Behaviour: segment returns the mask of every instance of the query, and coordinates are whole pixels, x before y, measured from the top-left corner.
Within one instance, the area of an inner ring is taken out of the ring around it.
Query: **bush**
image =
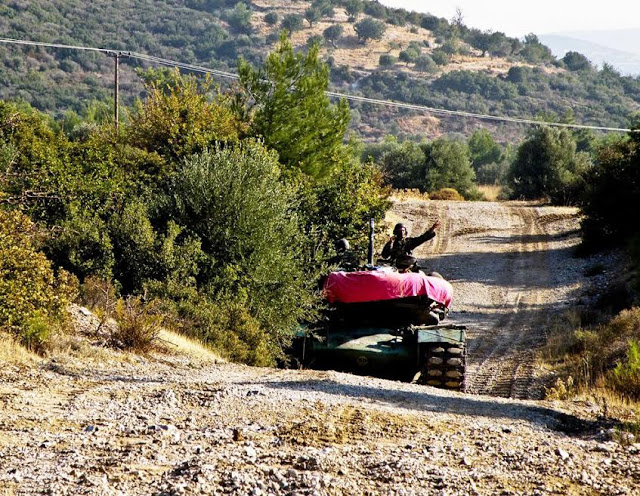
[[[627,399],[640,400],[640,342],[635,339],[629,342],[626,358],[626,361],[620,362],[607,376],[607,380],[610,387]]]
[[[164,323],[165,315],[158,311],[158,303],[145,303],[140,296],[136,297],[131,296],[116,301],[113,316],[115,323],[110,334],[110,345],[125,350],[144,352],[149,350],[157,339]]]
[[[433,200],[447,200],[460,201],[464,201],[464,197],[456,190],[452,188],[443,188],[436,191],[429,193],[429,197]]]
[[[447,54],[442,50],[438,49],[439,50],[434,50],[431,56],[433,61],[438,65],[440,66],[444,66],[448,64],[449,62],[449,58]]]
[[[43,345],[47,338],[50,326],[65,319],[65,309],[75,294],[77,287],[77,280],[67,272],[61,270],[57,277],[45,255],[36,249],[35,238],[37,234],[36,228],[29,218],[18,212],[7,212],[0,210],[0,329],[11,332],[26,345],[38,349]]]
[[[390,67],[394,65],[397,61],[396,57],[392,55],[388,54],[381,54],[379,58],[379,65],[382,67]]]
[[[274,12],[270,12],[265,15],[264,20],[268,25],[273,26],[277,24],[279,19],[278,13]]]

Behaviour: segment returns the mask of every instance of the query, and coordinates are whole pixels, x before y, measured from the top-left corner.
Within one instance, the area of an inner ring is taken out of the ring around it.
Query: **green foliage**
[[[397,61],[396,57],[393,56],[389,54],[381,54],[379,58],[379,63],[380,67],[390,67],[394,65]]]
[[[254,69],[245,61],[241,61],[239,69],[241,86],[245,92],[248,105],[253,115],[252,131],[255,135],[263,137],[266,147],[277,150],[281,162],[287,170],[301,170],[306,174],[316,177],[323,177],[339,162],[343,147],[343,141],[349,120],[349,108],[345,100],[333,106],[325,93],[328,89],[328,67],[319,60],[317,46],[310,48],[307,53],[294,53],[291,42],[282,35],[279,45],[269,56],[262,70]]]
[[[579,388],[588,388],[598,385],[607,387],[627,398],[638,399],[638,387],[640,383],[640,362],[637,345],[640,341],[640,309],[633,307],[597,324],[587,324],[582,316],[576,319],[570,315],[564,316],[559,326],[552,334],[548,348],[549,358],[562,364],[561,373],[565,376],[570,376]]]
[[[640,341],[636,339],[629,341],[626,359],[626,361],[620,362],[612,372],[607,377],[609,385],[616,391],[626,398],[636,400],[640,399]]]
[[[343,33],[344,29],[342,25],[338,24],[334,24],[324,29],[323,33],[323,37],[328,41],[333,42],[335,47],[335,42],[339,40]]]
[[[312,6],[305,10],[304,17],[307,21],[309,24],[310,28],[312,28],[314,23],[318,21],[322,18],[322,14],[320,10],[319,9]]]
[[[360,254],[363,261],[368,241],[368,228],[370,217],[380,222],[389,206],[386,198],[387,192],[382,185],[382,177],[379,170],[370,163],[363,163],[352,159],[345,162],[320,183],[313,184],[308,182],[302,183],[301,200],[301,214],[302,228],[307,238],[304,255],[309,261],[309,265],[317,268],[328,255],[328,251],[336,240],[342,238],[349,239],[355,252]]]
[[[321,46],[325,45],[324,44],[325,39],[320,35],[311,35],[307,40],[307,47],[311,47],[314,45]]]
[[[78,281],[63,270],[56,276],[49,261],[42,252],[37,250],[36,240],[37,230],[29,218],[18,212],[9,212],[0,210],[0,329],[12,332],[25,345],[38,349],[46,342],[51,323],[63,320],[65,316],[65,308],[74,296]]]
[[[535,34],[529,34],[525,36],[524,44],[520,54],[526,61],[532,63],[550,62],[554,60],[554,58],[550,49],[541,43]]]
[[[437,65],[430,56],[426,55],[420,55],[415,61],[415,69],[421,72],[432,73],[437,71]]]
[[[469,198],[475,195],[475,187],[474,182],[475,174],[471,166],[468,148],[465,143],[441,138],[422,146],[426,158],[424,166],[419,177],[421,191],[432,191],[444,188],[452,188],[456,190],[465,198]]]
[[[303,316],[311,304],[311,296],[303,275],[303,259],[300,255],[302,241],[297,230],[297,218],[292,212],[296,193],[280,181],[280,170],[276,155],[256,142],[246,142],[241,145],[215,148],[192,157],[179,166],[167,190],[165,212],[187,231],[200,239],[204,254],[198,277],[198,284],[207,295],[214,300],[234,302],[244,306],[265,332],[267,341],[282,345],[297,320]]]
[[[592,69],[591,63],[587,57],[577,52],[573,51],[568,51],[562,59],[562,60],[569,70],[574,71],[579,71],[588,70]]]
[[[360,0],[347,0],[345,3],[345,10],[348,16],[348,21],[352,23],[356,22],[359,16],[364,10],[365,4]]]
[[[281,24],[281,28],[287,31],[290,35],[294,32],[303,29],[303,17],[297,14],[288,14],[283,17]]]
[[[279,19],[278,13],[274,12],[269,12],[265,14],[264,19],[264,20],[268,25],[273,26],[277,24]]]
[[[24,33],[31,33],[31,38],[85,46],[107,46],[115,49],[145,53],[222,70],[234,70],[240,55],[255,65],[262,60],[275,34],[266,37],[243,30],[250,24],[236,23],[238,29],[228,26],[234,12],[250,13],[250,2],[218,0],[190,0],[186,2],[165,2],[160,10],[153,2],[136,2],[135,8],[122,9],[117,2],[97,2],[29,0],[29,8],[24,8],[21,1],[8,2],[3,8],[4,34],[7,38],[24,39]],[[417,72],[404,77],[394,74],[380,81],[378,74],[367,75],[337,67],[331,71],[335,83],[358,83],[351,90],[367,96],[455,110],[533,118],[539,111],[550,111],[562,116],[568,107],[575,108],[576,121],[618,127],[626,126],[628,117],[640,100],[640,81],[635,77],[623,76],[605,65],[601,71],[547,71],[542,67],[530,67],[528,81],[516,82],[507,79],[516,91],[498,99],[484,97],[482,92],[455,93],[445,86],[432,88],[430,79]],[[98,125],[112,120],[113,61],[102,54],[83,51],[54,50],[6,45],[0,48],[0,61],[3,77],[0,81],[0,97],[24,101],[59,118],[69,109],[86,122],[80,123],[69,113],[65,127],[71,141],[81,140],[90,130],[89,106],[98,102],[102,111]],[[465,49],[467,43],[474,45],[478,30],[450,24],[446,19],[388,8],[376,2],[365,2],[369,15],[399,25],[406,22],[427,27],[444,43],[451,39],[454,29],[461,44],[456,49]],[[536,56],[541,65],[555,62],[535,37],[522,42],[495,31],[489,38],[488,54],[510,58],[516,64]],[[396,132],[396,120],[386,118],[387,109],[376,107],[362,113],[362,121],[353,123],[353,129],[369,140]],[[132,75],[139,62],[132,58],[122,58],[121,63],[121,104],[131,106],[145,91],[143,84]],[[349,1],[313,2],[313,8],[323,5],[323,17],[334,6],[348,7]],[[459,131],[459,120],[448,119],[441,122],[442,133]],[[448,63],[439,47],[432,56],[438,66]],[[124,35],[114,41],[112,35],[123,25],[129,26]],[[504,75],[492,75],[490,79],[505,83]],[[522,129],[514,129],[513,134],[522,135]]]
[[[640,201],[640,134],[634,131],[630,135],[605,144],[598,149],[596,166],[591,169],[586,177],[586,197],[582,208],[585,218],[582,225],[584,241],[587,245],[609,245],[623,243],[640,232],[637,223],[630,222],[626,213],[635,211]]]
[[[548,197],[553,203],[565,205],[575,204],[580,201],[582,192],[584,188],[584,177],[591,165],[589,158],[585,153],[576,152],[576,143],[569,131],[564,129],[560,130],[543,126],[539,126],[529,131],[527,139],[518,147],[517,155],[509,170],[508,181],[514,198],[536,199]]]
[[[449,62],[449,58],[447,54],[442,50],[441,49],[437,49],[432,52],[432,58],[435,63],[440,66],[446,66]]]
[[[413,63],[417,60],[420,55],[420,50],[414,47],[410,47],[405,50],[400,51],[399,56],[399,60],[407,64]]]
[[[194,78],[182,76],[177,70],[173,74],[176,91],[168,91],[153,84],[149,89],[149,96],[145,101],[138,104],[131,118],[130,137],[131,142],[149,151],[154,151],[169,159],[180,158],[200,151],[218,141],[233,142],[238,140],[243,130],[242,124],[225,101],[223,96],[218,95],[212,102],[204,95],[210,88],[211,82],[205,81],[203,85],[203,91],[199,90],[197,83]]]
[[[482,184],[498,184],[503,182],[506,176],[509,166],[507,154],[499,144],[495,142],[491,134],[485,128],[480,128],[475,130],[468,142],[472,166],[475,170],[477,181]]]
[[[244,3],[239,1],[232,10],[226,12],[225,18],[231,27],[236,31],[242,33],[246,33],[251,32],[251,26],[252,10]]]
[[[386,30],[385,24],[370,17],[366,17],[354,25],[354,28],[359,39],[366,43],[367,40],[381,40]]]

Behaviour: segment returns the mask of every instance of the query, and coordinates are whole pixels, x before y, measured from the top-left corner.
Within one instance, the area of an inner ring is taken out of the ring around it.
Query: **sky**
[[[640,0],[607,0],[603,1],[585,0],[539,0],[524,2],[516,0],[441,0],[434,1],[423,0],[378,0],[386,6],[428,13],[451,20],[455,16],[457,7],[462,11],[464,24],[468,27],[502,32],[509,36],[521,38],[528,33],[542,34],[577,31],[640,28]]]

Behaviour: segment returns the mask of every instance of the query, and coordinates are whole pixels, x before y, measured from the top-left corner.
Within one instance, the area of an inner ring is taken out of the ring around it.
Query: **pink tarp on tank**
[[[453,292],[452,285],[442,278],[427,276],[422,273],[401,273],[380,270],[368,271],[346,272],[341,271],[330,273],[324,284],[325,295],[330,303],[338,302],[345,303],[368,302],[418,296],[425,296],[449,308],[452,302]]]

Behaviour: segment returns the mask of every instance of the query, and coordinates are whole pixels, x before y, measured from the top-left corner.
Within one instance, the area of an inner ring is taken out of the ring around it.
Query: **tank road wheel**
[[[424,361],[418,382],[424,384],[446,389],[457,390],[462,390],[464,386],[464,379],[466,360],[466,349],[464,344],[435,343],[425,345]]]

